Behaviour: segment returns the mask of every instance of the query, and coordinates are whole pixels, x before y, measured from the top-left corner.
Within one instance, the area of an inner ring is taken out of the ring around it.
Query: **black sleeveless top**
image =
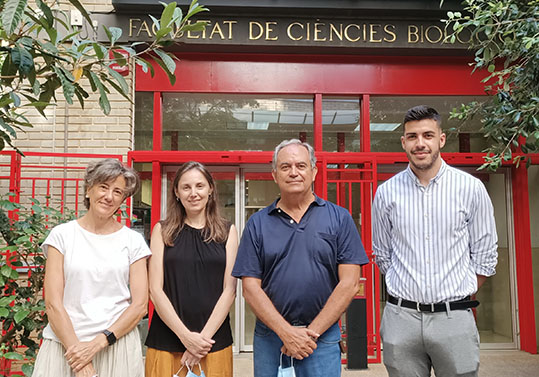
[[[204,242],[204,235],[202,230],[193,228],[184,223],[183,228],[175,240],[173,247],[165,246],[163,260],[164,282],[163,289],[176,311],[181,320],[190,331],[200,332],[208,320],[217,302],[223,291],[223,281],[226,264],[226,254],[225,243],[209,242]],[[175,334],[162,320],[155,310],[146,341],[147,347],[170,352],[184,352],[186,348]],[[212,338],[215,342],[212,347],[211,352],[219,351],[233,344],[229,315]]]

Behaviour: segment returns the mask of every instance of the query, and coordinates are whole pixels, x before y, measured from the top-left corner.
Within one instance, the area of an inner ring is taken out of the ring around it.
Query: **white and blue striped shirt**
[[[477,275],[494,276],[497,262],[497,236],[492,203],[484,186],[480,180],[469,174],[449,166],[443,160],[441,167],[437,175],[424,188],[409,166],[406,170],[394,176],[378,188],[373,204],[373,247],[376,263],[385,276],[388,293],[395,297],[425,303],[434,303],[461,299],[477,291]]]

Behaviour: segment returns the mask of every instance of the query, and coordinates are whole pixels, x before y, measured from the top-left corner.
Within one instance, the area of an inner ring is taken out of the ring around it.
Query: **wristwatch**
[[[108,330],[105,330],[101,332],[106,336],[109,346],[113,345],[116,341],[117,339],[114,333]]]

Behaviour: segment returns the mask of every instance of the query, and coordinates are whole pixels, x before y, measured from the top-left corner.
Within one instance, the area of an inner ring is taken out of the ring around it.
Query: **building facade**
[[[317,152],[319,175],[314,186],[317,194],[350,210],[368,252],[372,256],[371,225],[371,204],[377,185],[408,166],[400,145],[401,123],[407,109],[418,104],[430,105],[440,111],[448,140],[441,156],[448,162],[482,179],[494,203],[499,242],[499,263],[496,275],[487,281],[477,296],[481,304],[475,311],[483,348],[521,349],[533,353],[537,352],[536,302],[533,294],[539,290],[539,192],[539,156],[534,156],[532,166],[505,166],[494,172],[478,171],[488,141],[482,136],[478,119],[462,123],[448,118],[451,110],[463,103],[485,100],[481,72],[472,74],[468,63],[474,59],[466,44],[468,36],[461,34],[453,44],[445,42],[446,31],[440,20],[447,10],[459,9],[458,1],[446,1],[441,11],[438,1],[378,1],[262,0],[251,2],[228,0],[208,0],[203,3],[211,10],[197,15],[197,19],[208,21],[205,31],[184,33],[173,50],[179,59],[174,85],[157,66],[154,77],[135,66],[125,73],[133,90],[133,104],[119,95],[111,100],[112,112],[107,118],[102,115],[94,99],[84,110],[63,104],[50,109],[48,119],[35,118],[35,128],[20,136],[16,144],[23,151],[66,153],[59,162],[55,156],[27,156],[35,164],[78,165],[86,162],[69,153],[120,155],[140,172],[144,185],[131,204],[137,220],[132,224],[149,238],[150,227],[163,217],[171,178],[181,163],[194,159],[205,163],[215,176],[224,213],[241,231],[250,215],[272,202],[279,193],[270,172],[271,151],[283,139],[298,138],[309,142]],[[93,3],[84,2],[100,25],[122,27],[124,41],[147,40],[155,34],[148,13],[160,14],[161,5],[150,0],[114,0]],[[386,296],[383,280],[373,262],[364,267],[369,358],[380,361],[379,322]],[[254,316],[239,292],[232,313],[236,352],[251,351]]]

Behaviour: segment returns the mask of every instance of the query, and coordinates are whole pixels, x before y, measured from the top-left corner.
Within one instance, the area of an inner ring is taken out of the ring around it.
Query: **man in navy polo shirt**
[[[274,151],[272,175],[280,190],[281,197],[271,205],[251,216],[243,233],[233,273],[235,277],[242,278],[244,296],[257,317],[254,338],[254,377],[275,377],[282,359],[283,367],[289,367],[292,363],[297,377],[337,377],[341,375],[341,364],[339,344],[340,330],[337,322],[357,291],[360,275],[360,266],[368,262],[356,225],[347,210],[317,197],[311,190],[317,171],[314,151],[311,146],[296,139],[282,141]]]

